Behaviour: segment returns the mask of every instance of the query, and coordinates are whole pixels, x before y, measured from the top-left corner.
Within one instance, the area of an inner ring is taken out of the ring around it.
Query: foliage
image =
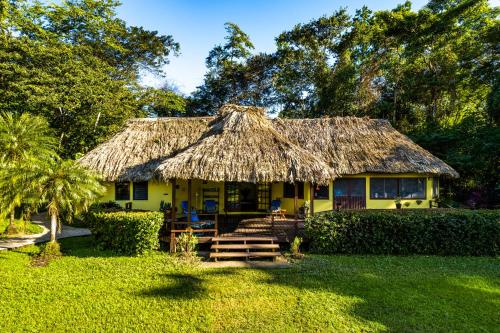
[[[32,246],[14,251],[0,251],[0,305],[4,319],[0,321],[0,332],[16,332],[21,327],[27,331],[67,332],[69,328],[74,331],[209,332],[309,332],[324,331],[381,332],[470,332],[474,331],[495,332],[498,327],[498,270],[499,258],[414,256],[406,257],[376,256],[330,256],[308,255],[306,259],[282,269],[205,268],[179,264],[175,257],[159,252],[137,258],[118,256],[111,251],[103,251],[95,248],[90,237],[61,239],[61,250],[66,255],[42,269],[29,267],[31,255],[38,252],[38,247]]]
[[[300,250],[300,247],[303,241],[304,240],[300,237],[295,237],[292,242],[290,246],[290,250],[292,255],[294,258],[298,258],[302,257],[302,254]]]
[[[24,234],[37,234],[42,232],[43,231],[42,227],[37,224],[30,222],[32,221],[22,220],[16,219],[15,221],[14,219],[14,224],[18,232]],[[6,220],[0,219],[0,237],[3,237],[2,232],[8,227],[10,222]]]
[[[41,117],[31,116],[27,113],[20,115],[15,115],[3,112],[0,116],[0,193],[2,193],[0,200],[0,218],[3,215],[10,215],[10,219],[9,234],[18,233],[14,224],[14,217],[15,209],[23,203],[28,204],[33,204],[34,188],[29,184],[20,184],[13,181],[14,173],[24,177],[24,175],[19,172],[24,168],[34,165],[39,165],[45,163],[45,161],[56,157],[56,142],[51,135],[51,131],[46,120]]]
[[[235,23],[225,23],[227,35],[225,44],[216,46],[210,51],[206,61],[208,71],[205,75],[204,84],[196,89],[188,103],[188,114],[205,115],[215,114],[221,106],[227,103],[258,106],[267,105],[272,97],[271,91],[272,87],[272,75],[274,67],[274,56],[263,54],[252,55],[251,51],[255,48],[246,32],[245,34]]]
[[[98,245],[103,248],[111,249],[119,253],[130,255],[140,255],[159,247],[159,231],[163,223],[163,214],[159,212],[113,212],[109,213],[89,212],[85,217]]]
[[[0,109],[17,113],[27,112],[46,117],[59,139],[63,157],[74,157],[89,150],[102,141],[110,134],[118,130],[126,119],[143,115],[140,110],[142,91],[138,86],[139,72],[146,71],[160,73],[170,54],[177,54],[179,46],[171,37],[145,30],[141,27],[128,26],[116,16],[117,1],[71,0],[55,3],[23,1],[5,2],[5,18],[2,22],[0,45]]]
[[[185,116],[187,104],[187,99],[184,97],[177,91],[168,86],[159,89],[153,88],[148,88],[143,91],[141,102],[143,104],[142,108],[149,116],[158,117],[172,117]]]
[[[50,242],[43,244],[40,253],[40,257],[49,258],[57,257],[62,255],[60,249],[60,244],[56,242]]]
[[[500,210],[435,210],[417,211],[403,210],[401,211],[360,211],[354,212],[346,211],[321,213],[307,219],[305,224],[306,232],[315,252],[324,253],[369,254],[389,254],[404,255],[415,254],[438,255],[485,256],[497,256],[500,252]]]
[[[248,36],[232,25],[227,25],[228,35],[226,45],[214,47],[207,59],[208,70],[204,82],[192,96],[189,103],[191,112],[200,115],[213,113],[224,102],[248,103],[268,107],[269,111],[279,110],[282,117],[302,118],[329,116],[365,116],[390,120],[393,126],[414,139],[460,172],[461,181],[445,184],[448,189],[444,194],[463,203],[479,201],[478,206],[494,207],[500,200],[500,186],[498,180],[500,136],[498,126],[500,118],[499,51],[500,36],[499,7],[493,7],[485,0],[430,0],[427,5],[418,10],[413,10],[409,1],[391,10],[371,11],[365,6],[351,15],[344,9],[296,26],[276,37],[277,52],[270,54],[252,54],[253,47]],[[252,59],[263,59],[256,68],[251,65]],[[246,98],[257,93],[260,98]]]
[[[178,250],[183,256],[187,257],[191,257],[196,256],[196,246],[198,243],[198,239],[195,234],[194,236],[192,233],[181,233],[177,238],[176,242],[178,249]]]

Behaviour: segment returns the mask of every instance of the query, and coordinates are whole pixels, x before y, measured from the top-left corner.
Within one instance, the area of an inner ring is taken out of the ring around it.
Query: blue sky
[[[225,34],[224,23],[229,21],[237,24],[249,35],[255,46],[255,52],[271,52],[275,49],[274,38],[282,32],[291,28],[298,23],[304,23],[321,16],[330,14],[342,7],[346,7],[351,14],[366,4],[371,10],[386,9],[391,9],[405,0],[370,1],[353,0],[205,0],[122,0],[123,4],[118,10],[118,16],[131,25],[142,26],[150,30],[156,30],[163,34],[170,34],[181,46],[181,54],[177,57],[172,57],[170,62],[165,69],[168,80],[176,85],[184,93],[188,94],[201,84],[205,70],[205,59],[209,51],[217,44],[223,43]],[[146,75],[143,80],[144,84],[156,86],[160,86],[166,79]],[[425,5],[426,1],[422,0],[413,0],[413,8],[417,9]]]

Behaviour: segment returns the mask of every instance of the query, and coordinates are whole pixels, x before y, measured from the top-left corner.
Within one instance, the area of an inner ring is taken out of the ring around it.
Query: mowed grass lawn
[[[123,257],[95,249],[89,237],[62,240],[64,257],[51,263],[46,267],[30,267],[30,255],[38,250],[35,245],[15,252],[0,252],[0,332],[32,331],[145,332],[243,331],[260,332],[343,331],[355,332],[378,331],[409,332],[498,332],[500,328],[500,260],[495,258],[358,256],[325,256],[309,255],[302,262],[284,269],[204,268],[181,264],[166,253],[155,253],[142,257]]]

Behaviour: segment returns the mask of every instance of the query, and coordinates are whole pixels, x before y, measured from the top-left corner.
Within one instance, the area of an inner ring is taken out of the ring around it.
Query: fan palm
[[[22,169],[26,166],[39,164],[57,157],[56,150],[56,145],[57,141],[51,135],[51,131],[47,122],[44,118],[24,113],[20,115],[14,115],[11,113],[1,113],[0,118],[0,192],[2,195],[0,198],[0,210],[10,215],[10,222],[7,230],[15,231],[14,222],[14,211],[29,194],[30,189],[23,186],[19,186],[19,183],[14,182],[11,176],[16,169]]]

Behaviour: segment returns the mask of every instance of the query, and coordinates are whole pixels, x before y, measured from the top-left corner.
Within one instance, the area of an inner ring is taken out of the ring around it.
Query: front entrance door
[[[366,209],[366,182],[365,178],[342,178],[335,180],[334,185],[334,203],[335,209]]]
[[[225,207],[226,211],[237,212],[243,212],[266,211],[270,208],[271,189],[271,183],[261,183],[257,184],[251,183],[247,183],[227,182],[225,185]]]

